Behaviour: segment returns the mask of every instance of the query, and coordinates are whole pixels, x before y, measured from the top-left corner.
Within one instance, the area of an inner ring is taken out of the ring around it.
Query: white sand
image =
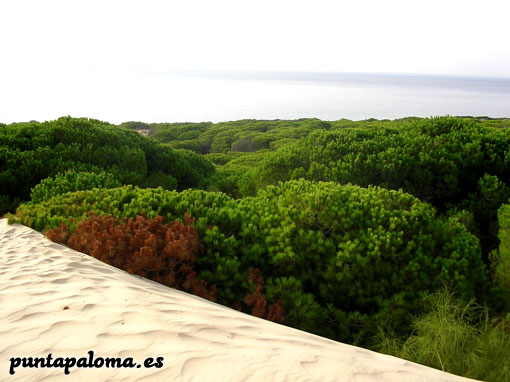
[[[340,343],[250,316],[205,300],[126,273],[86,255],[53,243],[37,232],[19,225],[9,226],[4,218],[0,223],[0,381],[145,381],[149,380],[162,381],[377,381],[399,382],[424,381],[465,381],[469,380],[396,358]],[[53,357],[88,357],[88,350],[94,350],[94,357],[131,357],[140,364],[148,357],[164,357],[163,368],[71,368],[69,376],[60,368],[15,368],[15,375],[8,375],[12,357],[46,357],[51,352]]]

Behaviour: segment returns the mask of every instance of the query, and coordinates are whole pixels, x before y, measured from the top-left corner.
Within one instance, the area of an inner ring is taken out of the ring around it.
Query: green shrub
[[[154,188],[161,187],[168,190],[175,190],[177,187],[177,180],[173,177],[161,171],[157,171],[152,173],[151,175],[147,177],[143,183],[143,186],[147,188]]]
[[[113,188],[120,187],[121,183],[111,174],[103,172],[98,173],[84,172],[77,172],[73,170],[58,174],[55,177],[47,178],[33,188],[30,195],[31,200],[35,203],[39,203],[47,200],[55,196],[69,192],[88,190],[95,188]]]
[[[506,301],[507,309],[510,309],[510,204],[506,204],[500,208],[498,214],[499,228],[499,234],[498,236],[500,240],[499,250],[494,252],[493,259],[493,267],[492,265],[493,276],[498,285],[502,287]]]
[[[45,179],[70,170],[77,172],[105,172],[110,173],[123,184],[162,186],[170,185],[182,189],[200,186],[214,171],[213,165],[205,159],[192,154],[176,151],[167,146],[152,139],[144,137],[135,131],[116,127],[100,121],[76,118],[64,117],[55,121],[12,124],[0,129],[0,188],[2,195],[7,195],[9,199],[0,205],[7,206],[15,206],[14,200],[27,200],[33,187]],[[0,209],[0,214],[7,211]]]
[[[21,201],[20,201],[18,197],[13,200],[8,196],[10,195],[1,195],[0,193],[0,217],[4,215],[4,212],[10,211],[14,211],[16,207],[20,204]]]
[[[347,313],[359,312],[347,320],[360,321],[368,333],[373,319],[384,319],[400,329],[407,327],[409,313],[419,309],[417,302],[422,293],[431,292],[445,284],[452,286],[462,294],[473,298],[487,286],[487,278],[477,239],[473,236],[455,219],[443,220],[436,217],[433,208],[408,194],[379,188],[366,189],[349,185],[343,186],[332,183],[314,183],[301,180],[268,187],[254,198],[244,198],[238,204],[243,217],[240,237],[243,262],[257,265],[266,278],[293,277],[301,282],[304,292],[312,294],[323,307],[333,306]],[[339,332],[353,331],[354,322],[339,323],[339,327],[349,325],[349,329],[338,327]],[[286,305],[286,317],[292,317],[292,311]]]
[[[224,154],[208,154],[208,157],[221,158],[230,158],[226,164],[219,167],[215,175],[210,178],[209,190],[224,192],[233,197],[238,198],[244,196],[251,196],[256,195],[258,185],[253,180],[255,176],[246,176],[257,171],[259,165],[267,154],[267,151],[260,150],[252,153],[244,153],[240,156],[234,156],[234,153]]]
[[[510,197],[510,187],[506,186],[497,176],[485,174],[478,181],[476,191],[469,195],[467,200],[463,202],[463,207],[467,209],[473,213],[477,226],[477,230],[482,233],[479,236],[482,244],[488,252],[498,248],[498,221],[497,214],[501,205],[508,202]]]

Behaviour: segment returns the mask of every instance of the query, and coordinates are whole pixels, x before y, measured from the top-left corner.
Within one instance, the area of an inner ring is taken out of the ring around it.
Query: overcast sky
[[[222,81],[205,80],[196,71],[256,71],[394,73],[492,77],[510,77],[510,32],[509,28],[510,0],[348,0],[178,0],[0,0],[0,122],[55,119],[63,115],[82,116],[116,122],[131,120],[155,121],[224,120],[247,118],[272,118],[331,117],[317,110],[328,104],[335,117],[366,118],[365,114],[375,115],[375,108],[364,98],[348,107],[355,94],[341,87],[333,91],[346,93],[342,97],[328,89],[306,86],[286,88],[260,81]],[[506,114],[505,97],[495,103],[499,110],[472,107],[494,103],[492,97],[466,102],[457,96],[450,96],[440,109],[404,111],[427,115],[437,113],[459,113]],[[201,80],[183,79],[181,71],[188,71]],[[462,110],[451,106],[454,97],[457,103],[465,104]],[[364,97],[373,97],[375,92],[364,90]],[[305,110],[305,106],[314,104],[315,108]],[[250,78],[262,78],[260,72]],[[354,113],[359,108],[363,115]],[[437,101],[439,96],[428,97]]]
[[[421,1],[399,0],[312,0],[308,1],[290,0],[204,0],[164,0],[86,0],[0,0],[0,38],[2,75],[18,71],[175,70],[265,70],[290,71],[381,72],[510,77],[510,33],[508,21],[510,0],[435,0]]]

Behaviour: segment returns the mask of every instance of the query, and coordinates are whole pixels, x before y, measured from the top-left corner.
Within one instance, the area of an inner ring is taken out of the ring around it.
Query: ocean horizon
[[[24,92],[5,97],[0,115],[0,122],[8,123],[30,120],[51,120],[64,115],[93,118],[115,123],[130,121],[157,122],[216,122],[246,119],[289,119],[316,118],[324,120],[336,120],[344,118],[353,120],[376,119],[395,119],[407,117],[428,117],[441,115],[510,118],[510,78],[438,76],[433,75],[357,73],[241,71],[99,71],[82,73],[51,74],[44,77],[42,86]],[[58,89],[50,97],[43,95],[46,86]],[[22,105],[38,105],[28,110]],[[94,97],[86,96],[93,91]]]

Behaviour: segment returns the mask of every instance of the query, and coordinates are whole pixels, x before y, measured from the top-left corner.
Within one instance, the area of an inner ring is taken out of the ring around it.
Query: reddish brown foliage
[[[276,302],[269,307],[267,312],[266,319],[277,323],[284,324],[284,311],[281,300]]]
[[[67,241],[69,237],[69,233],[67,224],[63,223],[58,227],[53,229],[51,229],[46,231],[45,234],[49,239],[57,243],[61,244],[65,244]]]
[[[206,282],[198,279],[194,270],[194,265],[201,247],[195,230],[189,217],[185,216],[185,222],[177,221],[166,224],[161,216],[150,220],[144,216],[138,216],[134,219],[123,219],[119,224],[115,217],[105,216],[89,215],[89,219],[81,222],[67,241],[60,240],[75,250],[89,254],[109,264],[127,271],[156,281],[171,287],[189,292],[213,301],[215,300],[216,286],[208,288]],[[51,239],[58,239],[67,238],[64,234],[67,230],[63,226],[45,233]]]
[[[251,314],[280,324],[284,323],[284,312],[281,301],[278,301],[267,308],[267,301],[265,295],[263,294],[264,286],[264,282],[263,277],[258,269],[251,269],[250,271],[249,280],[253,282],[256,287],[255,291],[246,297],[244,301],[249,308],[251,308]]]

